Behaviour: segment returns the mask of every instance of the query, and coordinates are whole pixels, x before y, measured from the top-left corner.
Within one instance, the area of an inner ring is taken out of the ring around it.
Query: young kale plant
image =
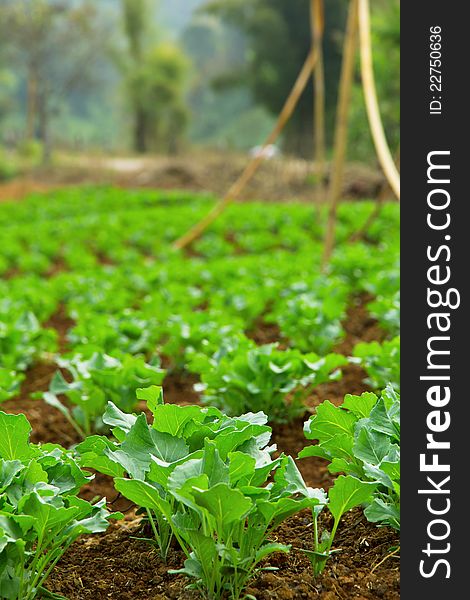
[[[164,404],[161,387],[154,386],[137,391],[138,398],[146,400],[154,421],[149,425],[144,414],[138,416],[124,413],[110,402],[103,418],[104,422],[111,427],[117,441],[113,442],[106,437],[91,436],[77,446],[82,466],[91,467],[115,478],[116,488],[127,498],[145,508],[160,554],[165,560],[174,530],[171,519],[176,510],[177,499],[168,492],[168,479],[176,467],[188,461],[201,458],[206,440],[210,440],[224,461],[230,452],[242,451],[253,454],[259,469],[271,462],[270,453],[274,448],[267,447],[270,436],[270,429],[266,424],[266,415],[251,413],[234,418],[225,416],[217,408]],[[147,507],[145,497],[152,498],[152,505]],[[130,479],[122,479],[125,472]]]
[[[394,293],[377,297],[372,301],[368,303],[367,307],[372,317],[378,320],[381,327],[391,336],[397,336],[400,331],[400,289]]]
[[[277,302],[266,320],[278,324],[284,337],[288,339],[293,347],[303,352],[315,352],[322,354],[329,352],[335,344],[341,340],[344,335],[342,323],[346,315],[347,296],[350,289],[338,280],[327,287],[319,282],[318,286],[323,285],[325,290],[303,290],[301,286],[291,286],[290,295]]]
[[[108,399],[124,410],[131,411],[136,407],[136,390],[142,386],[161,384],[166,372],[158,364],[146,363],[142,357],[134,357],[126,354],[113,356],[95,352],[88,359],[79,354],[69,358],[57,358],[57,365],[70,374],[72,381],[68,383],[60,371],[56,372],[51,382],[49,391],[41,395],[46,402],[61,411],[80,435],[84,437],[95,431],[105,428],[102,418]],[[58,398],[63,394],[74,407],[70,408]]]
[[[319,504],[312,508],[314,536],[314,550],[300,549],[309,557],[315,577],[323,572],[327,561],[332,554],[341,550],[332,548],[336,533],[342,517],[346,512],[359,505],[370,502],[376,487],[376,483],[363,481],[351,475],[345,476],[341,475],[335,481],[327,496],[323,490],[318,490],[321,495]],[[319,516],[326,505],[333,518],[333,525],[330,532],[323,530],[320,536],[319,525]]]
[[[19,373],[14,370],[6,368],[0,367],[0,403],[11,398],[15,396],[19,393],[21,384],[25,377],[24,373]]]
[[[56,333],[50,329],[43,328],[35,314],[30,311],[25,311],[21,304],[17,304],[13,301],[8,301],[7,297],[0,305],[0,402],[10,399],[18,394],[21,383],[24,379],[24,371],[38,358],[47,353],[53,352],[56,348]]]
[[[153,531],[156,545],[165,560],[172,536],[176,538],[187,558],[182,572],[195,580],[193,586],[203,592],[207,598],[215,600],[228,596],[234,600],[240,598],[246,583],[260,567],[260,563],[273,552],[288,551],[287,546],[269,541],[270,532],[289,516],[305,508],[313,508],[322,500],[321,493],[306,486],[292,459],[282,455],[274,460],[270,457],[276,446],[269,446],[271,432],[262,413],[250,413],[237,417],[227,417],[213,407],[165,405],[159,388],[154,387],[138,391],[139,398],[146,399],[155,419],[150,426],[143,414],[138,416],[125,414],[110,403],[103,420],[113,427],[117,443],[100,436],[89,437],[77,447],[82,464],[114,476],[116,489],[145,510]]]
[[[375,483],[373,496],[365,510],[365,515],[369,521],[400,529],[400,397],[390,384],[378,397],[372,393],[366,392],[360,396],[346,395],[342,406],[336,407],[327,400],[318,406],[315,414],[305,424],[304,430],[307,439],[318,441],[317,445],[306,446],[299,454],[299,458],[318,456],[330,461],[329,470],[333,473],[345,473],[361,481]]]
[[[201,355],[195,356],[190,368],[200,374],[202,382],[197,389],[204,392],[203,401],[209,405],[216,406],[228,414],[239,414],[249,410],[264,411],[272,422],[289,422],[305,412],[304,399],[313,388],[321,383],[339,379],[341,375],[340,367],[348,362],[344,356],[336,354],[331,354],[321,357],[313,353],[303,354],[296,349],[280,350],[276,344],[258,346],[250,340],[241,337],[229,348],[223,348],[211,358]]]
[[[358,343],[354,348],[352,361],[362,366],[367,373],[368,377],[365,382],[375,390],[383,389],[389,382],[398,392],[400,388],[400,337],[398,336],[391,340],[380,343],[376,341],[368,343],[362,342]]]
[[[183,568],[174,573],[183,573],[195,581],[190,587],[201,590],[207,599],[216,600],[227,597],[233,600],[238,600],[250,579],[260,570],[260,563],[274,552],[289,552],[290,546],[270,541],[271,533],[288,517],[306,508],[314,509],[323,499],[322,492],[306,486],[292,458],[283,455],[277,460],[266,464],[263,468],[257,467],[255,457],[242,451],[230,452],[224,461],[214,443],[207,441],[201,458],[190,461],[176,467],[168,482],[169,493],[178,500],[177,511],[172,517],[172,525],[182,542],[187,558]],[[266,483],[273,475],[273,483]]]
[[[83,472],[69,451],[52,444],[34,445],[29,442],[31,427],[24,415],[10,415],[0,412],[0,597],[9,600],[32,600],[37,597],[58,597],[45,590],[44,585],[51,571],[67,549],[81,534],[106,531],[110,517],[121,518],[119,513],[112,515],[105,509],[105,498],[94,505],[76,496],[80,487],[92,479]]]

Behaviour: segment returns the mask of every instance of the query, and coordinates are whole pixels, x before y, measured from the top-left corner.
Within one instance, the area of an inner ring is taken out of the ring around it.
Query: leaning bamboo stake
[[[237,198],[243,189],[255,174],[264,159],[264,149],[269,145],[275,142],[293,113],[314,69],[318,59],[318,55],[314,48],[312,48],[288,97],[273,129],[262,146],[261,151],[248,164],[238,179],[232,185],[226,194],[202,220],[195,225],[185,234],[173,243],[173,249],[182,249],[199,237],[208,226],[224,211],[227,206]]]
[[[349,110],[351,102],[351,94],[355,63],[355,54],[357,43],[358,17],[358,0],[350,0],[346,31],[343,48],[343,54],[336,119],[334,147],[334,157],[331,172],[331,179],[328,194],[328,202],[329,206],[322,260],[322,270],[324,270],[330,259],[334,245],[337,211],[338,204],[342,190],[343,175],[346,153],[349,118]]]
[[[311,0],[311,8],[310,12],[311,22],[312,46],[316,51],[318,55],[317,64],[313,74],[314,96],[314,133],[315,152],[314,156],[317,170],[320,176],[317,188],[317,195],[321,197],[324,186],[324,177],[326,173],[325,146],[325,95],[324,74],[323,51],[324,11],[324,7],[323,0]]]
[[[361,61],[361,73],[367,113],[370,127],[375,147],[379,161],[386,177],[396,197],[400,200],[400,176],[392,157],[385,135],[381,119],[374,79],[370,29],[370,15],[369,0],[359,0],[358,14],[359,22],[360,49]]]
[[[349,237],[348,242],[355,242],[363,238],[374,222],[380,215],[386,199],[391,189],[388,180],[385,180],[384,184],[383,184],[379,193],[373,210],[361,228],[356,231]],[[397,168],[399,168],[400,162],[400,149],[397,150],[395,161]]]

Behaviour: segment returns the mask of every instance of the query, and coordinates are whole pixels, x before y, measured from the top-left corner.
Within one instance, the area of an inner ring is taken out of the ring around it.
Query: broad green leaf
[[[201,455],[201,458],[188,460],[177,466],[170,475],[168,479],[168,488],[171,492],[175,492],[181,489],[187,481],[203,474],[204,461]]]
[[[400,400],[400,395],[393,386],[390,382],[382,392],[381,396],[384,400],[387,410],[391,411],[393,406],[399,406]]]
[[[222,431],[214,440],[220,453],[222,460],[226,460],[229,453],[238,449],[246,442],[257,436],[271,431],[268,426],[260,425],[254,425],[250,424],[240,429],[236,430]]]
[[[260,562],[265,558],[271,554],[277,552],[289,553],[290,549],[291,549],[291,545],[287,545],[279,543],[269,543],[264,545],[257,551],[255,561],[257,565]]]
[[[4,460],[0,459],[0,494],[10,485],[17,474],[21,472],[24,468],[23,462],[16,460]]]
[[[220,483],[207,490],[200,490],[194,489],[193,495],[198,505],[204,508],[215,518],[216,522],[225,526],[232,522],[237,521],[247,516],[253,505],[252,501],[244,496],[243,493],[236,489],[232,489],[226,484]]]
[[[200,422],[204,420],[205,416],[201,411],[202,409],[198,406],[181,406],[173,404],[162,404],[154,407],[154,420],[152,427],[156,430],[163,433],[167,433],[173,436],[181,437],[186,425],[193,420]]]
[[[365,509],[364,513],[369,522],[376,523],[384,523],[398,530],[400,529],[400,510],[399,505],[384,501],[380,498],[374,498],[370,505]]]
[[[231,486],[241,485],[241,480],[246,484],[252,479],[255,473],[255,468],[256,462],[254,458],[241,452],[235,451],[228,454],[229,462],[229,477]]]
[[[221,460],[220,455],[214,443],[206,440],[203,456],[202,472],[208,476],[209,480],[209,485],[213,486],[219,483],[229,483],[229,467]]]
[[[329,509],[336,520],[339,520],[344,513],[357,506],[371,501],[373,493],[376,487],[376,483],[362,481],[352,476],[339,476],[335,481],[334,485],[329,491]]]
[[[298,494],[305,496],[309,496],[309,491],[304,481],[300,472],[291,456],[287,456],[283,458],[280,466],[276,471],[274,477],[274,484],[271,490],[272,497],[275,499],[285,496],[292,496]]]
[[[353,461],[354,459],[353,446],[354,440],[352,436],[348,434],[339,434],[325,441],[321,445],[322,449],[328,452],[330,458],[343,458],[349,461]]]
[[[161,484],[164,488],[168,488],[168,479],[175,468],[192,460],[202,459],[203,451],[200,450],[184,456],[180,459],[170,463],[161,460],[154,456],[151,457],[150,470],[146,478],[151,482]]]
[[[183,568],[179,569],[172,569],[168,571],[171,574],[183,574],[196,579],[197,580],[201,579],[203,571],[202,572],[202,567],[200,563],[196,558],[190,558],[185,560]]]
[[[318,457],[323,458],[330,461],[331,457],[330,452],[326,451],[323,446],[317,445],[307,445],[299,452],[298,457],[300,459],[312,457]]]
[[[304,430],[307,439],[316,439],[323,442],[337,435],[344,434],[353,435],[356,418],[354,415],[347,411],[337,407],[327,400],[317,406],[316,414],[305,423]]]
[[[384,398],[381,398],[371,412],[368,422],[368,426],[372,429],[392,437],[398,437],[400,434],[400,424],[399,420],[400,416],[399,409],[400,404],[394,405],[398,408],[393,412],[389,412],[386,407]]]
[[[381,484],[393,491],[394,487],[393,483],[391,479],[385,471],[380,467],[376,465],[372,465],[364,462],[364,473],[368,478]]]
[[[64,528],[68,524],[74,520],[79,511],[76,507],[56,506],[46,499],[41,497],[38,493],[34,492],[24,497],[18,506],[18,510],[28,515],[34,516],[35,520],[32,525],[41,539],[46,535],[50,535],[56,527]]]
[[[400,478],[400,464],[399,460],[397,461],[389,462],[388,460],[384,460],[380,466],[383,471],[387,474],[394,483],[394,487],[399,486]]]
[[[365,392],[359,396],[348,394],[345,396],[342,406],[350,411],[359,419],[369,417],[371,411],[377,402],[378,398],[373,392]]]
[[[16,415],[12,414],[6,414],[0,410],[0,458],[7,460],[24,460],[32,457],[38,454],[38,450],[31,446],[29,442],[31,427],[25,415],[21,414]]]
[[[154,385],[147,388],[138,388],[136,391],[136,395],[137,399],[141,400],[145,400],[149,409],[154,414],[157,407],[164,404],[163,395],[163,387]]]
[[[290,516],[306,508],[311,508],[318,505],[320,502],[319,498],[312,497],[310,498],[305,497],[299,500],[287,497],[274,501],[259,501],[256,506],[257,511],[261,514],[265,524],[270,527],[274,528],[284,520]]]
[[[149,428],[144,414],[140,414],[126,436],[119,449],[115,451],[106,450],[106,454],[110,459],[115,461],[119,464],[135,479],[144,479],[146,473],[150,470],[150,466],[153,456],[167,463],[174,462],[188,455],[189,451],[183,439],[174,437],[168,434],[157,431]]]
[[[239,420],[245,422],[255,425],[266,425],[268,421],[268,416],[264,412],[260,411],[254,413],[251,412],[240,415]]]
[[[50,383],[49,390],[52,394],[56,396],[60,394],[64,394],[72,390],[81,388],[81,382],[76,382],[68,383],[64,378],[61,371],[56,371]]]
[[[171,519],[171,510],[169,502],[163,498],[158,490],[147,482],[143,481],[120,478],[116,478],[114,482],[116,490],[128,499],[133,502],[138,506],[151,509],[159,513],[165,515],[166,519]]]
[[[339,458],[333,458],[328,466],[328,470],[332,473],[345,473],[354,475],[360,478],[362,478],[364,474],[362,465],[350,461],[345,459]]]
[[[392,446],[389,436],[369,429],[366,423],[358,432],[354,443],[353,450],[355,457],[365,462],[375,465],[379,465],[386,456],[390,453]]]
[[[198,513],[200,513],[202,509],[194,499],[194,494],[195,490],[207,490],[209,487],[209,479],[207,474],[203,473],[189,478],[184,481],[179,480],[177,486],[175,480],[169,482],[171,487],[170,492],[175,499]]]
[[[124,468],[111,459],[104,452],[109,449],[111,451],[115,449],[115,444],[107,438],[103,436],[90,436],[75,448],[80,456],[80,464],[84,467],[92,468],[104,474],[114,477],[123,477],[124,473]]]
[[[108,402],[103,418],[104,423],[110,425],[113,429],[113,433],[118,440],[122,442],[125,436],[130,430],[135,423],[137,417],[132,414],[127,414],[122,411],[112,402]]]

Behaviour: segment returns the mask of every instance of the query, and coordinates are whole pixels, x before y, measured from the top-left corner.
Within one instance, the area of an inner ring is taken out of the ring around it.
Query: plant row
[[[37,445],[29,443],[30,426],[25,416],[0,413],[0,596],[9,600],[31,600],[44,595],[55,596],[45,588],[49,573],[79,535],[105,531],[110,519],[121,519],[121,514],[108,512],[104,499],[93,504],[79,497],[80,488],[93,478],[87,467],[113,477],[116,490],[136,505],[153,534],[149,540],[165,562],[170,544],[176,543],[184,556],[184,567],[174,572],[189,577],[190,585],[208,599],[240,599],[248,582],[262,569],[272,569],[266,561],[274,552],[289,552],[290,546],[274,541],[273,532],[285,520],[302,510],[312,511],[312,546],[301,549],[309,556],[315,576],[320,576],[330,556],[340,551],[334,548],[334,538],[343,515],[353,507],[362,506],[369,521],[399,529],[400,459],[399,395],[390,386],[379,395],[346,396],[340,408],[325,401],[305,425],[306,437],[318,442],[305,448],[299,457],[320,456],[328,460],[331,473],[342,473],[328,492],[307,486],[293,458],[276,452],[266,415],[260,411],[229,417],[215,407],[183,406],[163,403],[162,387],[152,386],[135,390],[138,398],[145,402],[153,418],[122,411],[110,401],[102,418],[113,434],[108,436],[91,435],[70,451],[54,444]],[[329,510],[333,523],[330,530],[319,525],[320,512]]]

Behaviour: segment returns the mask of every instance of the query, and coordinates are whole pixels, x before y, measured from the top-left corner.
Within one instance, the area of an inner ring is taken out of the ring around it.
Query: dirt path
[[[60,187],[83,184],[103,184],[131,188],[185,189],[200,192],[206,192],[219,196],[223,195],[238,177],[250,159],[247,155],[236,153],[194,152],[179,156],[127,156],[117,157],[95,156],[67,156],[59,158],[57,164],[46,168],[39,168],[27,175],[5,183],[0,183],[0,200],[18,200],[33,192],[43,192]],[[265,162],[240,196],[240,200],[282,201],[295,200],[313,202],[318,178],[311,163],[305,160],[282,156]],[[383,178],[375,168],[352,162],[345,170],[343,197],[351,199],[376,197],[382,186]]]

